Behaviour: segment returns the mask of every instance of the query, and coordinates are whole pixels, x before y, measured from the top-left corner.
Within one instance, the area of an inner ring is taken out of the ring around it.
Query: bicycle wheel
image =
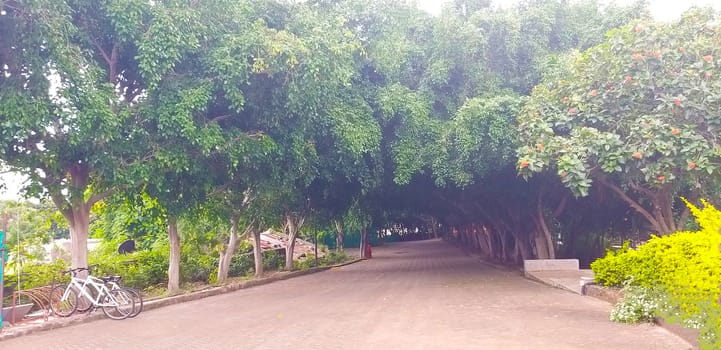
[[[84,313],[91,309],[94,306],[93,301],[88,298],[88,297],[76,290],[76,291],[78,295],[77,307],[76,312],[80,313]],[[90,289],[92,288],[86,288],[86,291],[91,294],[93,294],[91,290]]]
[[[126,287],[121,288],[129,293],[132,297],[134,302],[134,306],[133,311],[128,317],[132,318],[137,316],[143,309],[143,301],[142,296],[139,291],[135,289]]]
[[[133,296],[128,292],[122,289],[114,289],[107,292],[110,294],[105,297],[102,308],[104,313],[110,318],[116,320],[121,320],[127,318],[134,310],[134,304]]]
[[[62,317],[67,317],[71,315],[76,311],[78,298],[77,293],[73,288],[69,288],[65,285],[59,285],[51,289],[50,296],[50,308],[55,315]]]

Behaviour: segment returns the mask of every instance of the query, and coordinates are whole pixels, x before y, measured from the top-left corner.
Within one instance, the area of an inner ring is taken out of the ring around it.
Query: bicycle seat
[[[106,283],[111,282],[118,282],[120,281],[122,277],[118,275],[113,275],[115,276],[99,277],[99,279]]]

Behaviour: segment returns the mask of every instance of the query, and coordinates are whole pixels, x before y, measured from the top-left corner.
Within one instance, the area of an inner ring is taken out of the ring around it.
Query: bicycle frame
[[[102,280],[92,276],[88,275],[87,279],[83,279],[73,276],[64,293],[61,300],[67,300],[71,288],[75,287],[80,294],[92,303],[94,307],[111,306],[115,307],[120,306],[118,302],[109,291],[109,290]],[[94,288],[97,292],[97,296],[93,296],[88,290],[88,286]],[[105,303],[101,302],[101,298],[106,297],[109,303]]]

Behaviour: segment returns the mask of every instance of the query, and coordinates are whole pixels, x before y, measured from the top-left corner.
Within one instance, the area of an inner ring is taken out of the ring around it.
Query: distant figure
[[[125,254],[130,253],[135,251],[135,241],[133,240],[126,240],[126,241],[120,244],[118,249],[118,253],[121,254]]]

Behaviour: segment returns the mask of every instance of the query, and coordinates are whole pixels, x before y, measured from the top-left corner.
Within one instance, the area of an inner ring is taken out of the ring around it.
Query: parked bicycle
[[[123,289],[131,295],[135,303],[133,312],[127,318],[132,318],[136,316],[142,311],[144,306],[142,296],[139,291],[133,288],[125,287],[121,286],[119,283],[122,278],[121,276],[115,275],[116,276],[98,277],[97,278],[103,281],[111,290],[116,289]],[[92,302],[87,298],[81,294],[78,294],[78,306],[75,312],[83,313],[89,311],[93,306]],[[99,265],[94,264],[88,266],[88,273],[92,275],[92,269]],[[95,292],[91,290],[91,294],[95,297]]]
[[[107,286],[105,281],[97,277],[91,276],[89,268],[78,268],[65,271],[62,274],[71,274],[71,279],[69,284],[56,286],[51,290],[50,297],[50,307],[53,313],[61,317],[68,317],[77,311],[80,303],[82,301],[84,311],[100,307],[108,318],[118,320],[125,319],[135,312],[135,300],[133,295],[128,291],[122,288],[116,289],[112,289]],[[81,271],[88,271],[88,276],[84,279],[77,276]],[[86,309],[86,304],[90,305]]]
[[[98,277],[105,282],[109,286],[111,290],[116,290],[120,289],[130,294],[133,299],[134,303],[134,308],[132,313],[127,317],[132,318],[138,315],[143,309],[143,299],[141,293],[137,290],[133,288],[120,286],[119,283],[121,281],[122,277],[118,275],[102,277]]]

